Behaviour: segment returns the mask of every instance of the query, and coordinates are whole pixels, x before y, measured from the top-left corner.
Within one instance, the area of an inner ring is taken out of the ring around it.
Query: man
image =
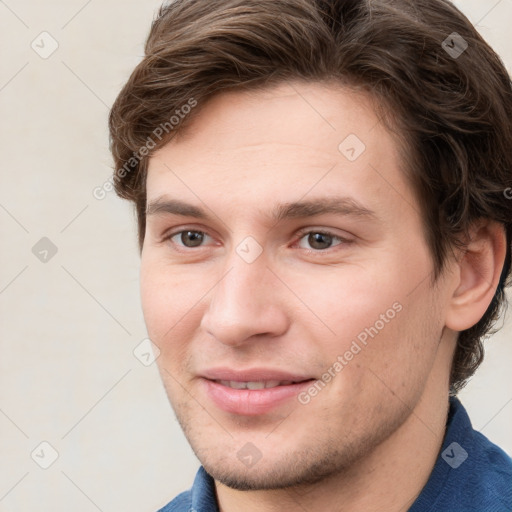
[[[499,313],[511,264],[512,206],[512,87],[504,65],[462,14],[449,1],[177,0],[162,8],[148,38],[145,54],[112,107],[110,124],[116,191],[135,203],[139,226],[142,306],[150,338],[159,349],[158,367],[176,416],[202,465],[191,488],[160,510],[164,511],[500,511],[512,510],[512,460],[473,428],[456,394],[482,361],[482,340]]]

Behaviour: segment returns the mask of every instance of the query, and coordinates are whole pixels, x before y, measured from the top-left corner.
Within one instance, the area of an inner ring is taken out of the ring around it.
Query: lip
[[[294,374],[280,370],[261,368],[255,368],[244,370],[234,370],[226,368],[217,368],[202,372],[201,380],[205,394],[215,405],[224,411],[232,414],[248,416],[255,416],[264,414],[294,398],[315,379],[309,376]],[[221,380],[246,382],[251,381],[275,380],[282,381],[293,381],[292,384],[256,390],[244,389],[234,389],[216,382]]]
[[[222,380],[246,382],[251,381],[265,381],[274,380],[300,382],[307,380],[313,379],[314,377],[310,375],[292,373],[277,369],[258,367],[243,370],[227,368],[228,367],[220,367],[205,370],[199,373],[201,377],[211,380]]]

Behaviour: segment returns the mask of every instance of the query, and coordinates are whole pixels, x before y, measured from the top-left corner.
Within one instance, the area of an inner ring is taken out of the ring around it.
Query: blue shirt
[[[480,433],[473,429],[466,411],[458,399],[451,397],[445,438],[438,458],[427,483],[418,497],[409,509],[409,512],[512,512],[512,459],[502,450]],[[218,512],[214,482],[213,478],[201,467],[190,490],[183,493],[157,512]]]

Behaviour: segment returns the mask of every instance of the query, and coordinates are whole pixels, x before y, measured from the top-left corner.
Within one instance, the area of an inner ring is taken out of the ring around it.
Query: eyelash
[[[300,248],[309,255],[320,256],[339,246],[349,245],[353,240],[346,239],[327,230],[323,230],[307,228],[298,232],[297,235],[297,239],[296,243],[300,242],[306,235],[313,234],[319,234],[331,237],[334,241],[338,241],[339,243],[325,249],[308,249]],[[196,229],[188,228],[190,229],[183,229],[169,233],[163,237],[162,242],[171,242],[174,246],[179,248],[178,251],[184,252],[188,252],[193,249],[205,247],[204,246],[194,247],[188,247],[172,242],[172,238],[185,232],[199,233],[210,237],[206,232]]]

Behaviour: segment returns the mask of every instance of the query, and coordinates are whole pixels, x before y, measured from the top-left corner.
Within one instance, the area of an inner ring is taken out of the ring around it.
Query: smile
[[[218,380],[214,382],[216,382],[224,386],[234,389],[242,389],[257,390],[273,388],[280,386],[286,386],[296,383],[292,381],[280,381],[276,380],[258,381],[236,381]]]
[[[291,403],[295,403],[297,396],[309,386],[314,379],[310,379],[297,381],[272,379],[260,380],[240,380],[208,379],[201,379],[203,393],[213,405],[227,413],[236,415],[251,416],[263,415]]]

